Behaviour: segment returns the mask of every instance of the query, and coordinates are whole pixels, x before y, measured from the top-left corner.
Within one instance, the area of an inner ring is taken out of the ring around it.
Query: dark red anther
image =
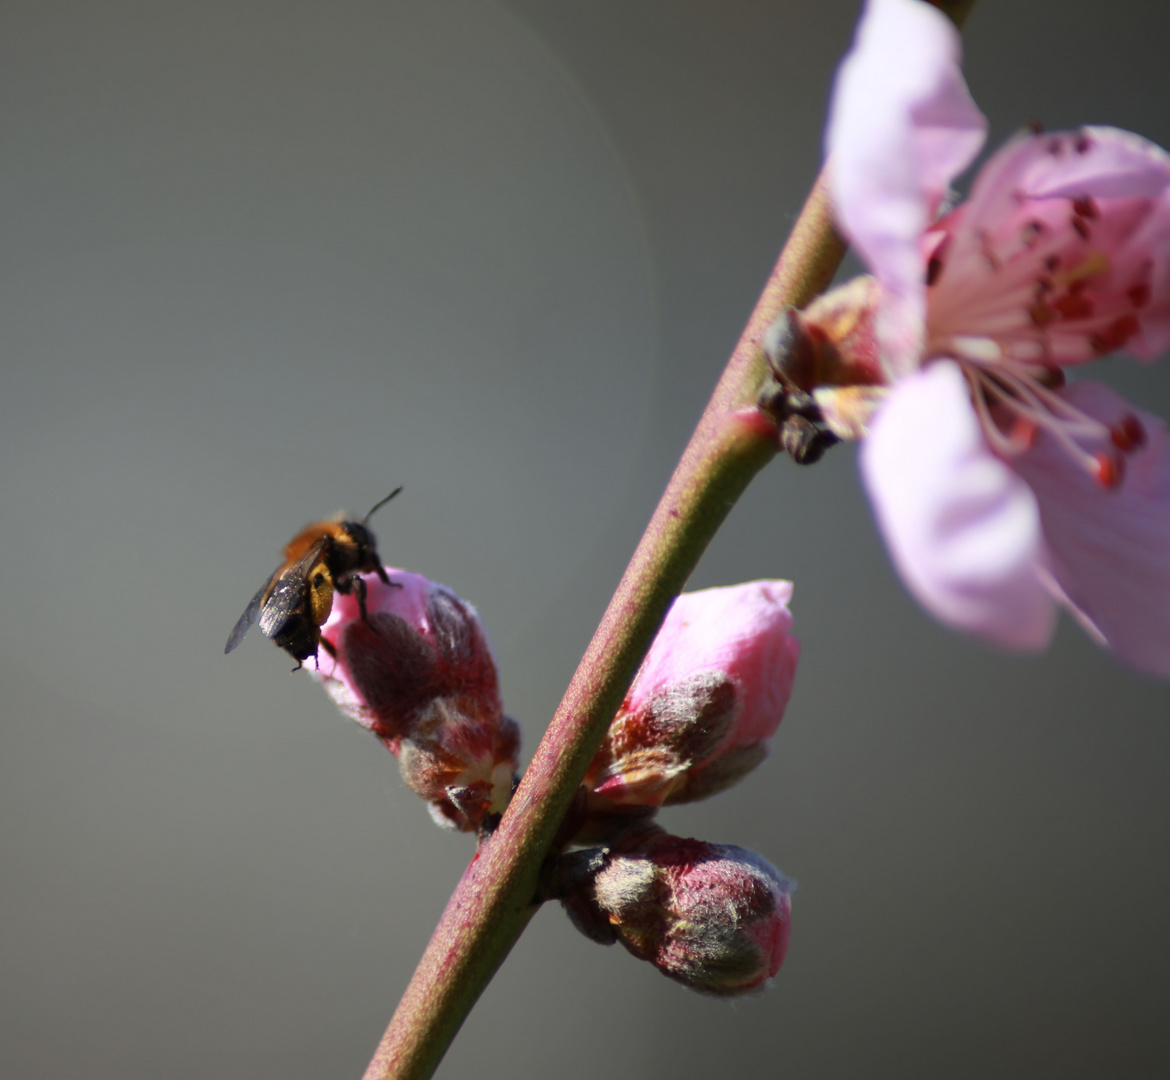
[[[1093,144],[1092,140],[1085,134],[1079,134],[1074,143],[1074,149],[1077,154],[1081,155],[1085,154],[1092,148]]]
[[[1047,363],[1032,369],[1033,378],[1042,386],[1048,389],[1059,389],[1066,385],[1066,379],[1063,369],[1057,365]]]
[[[1096,219],[1099,215],[1099,210],[1094,200],[1089,195],[1084,195],[1074,200],[1072,204],[1074,212],[1077,216],[1091,220]]]
[[[1038,327],[1045,326],[1054,320],[1055,316],[1054,309],[1039,300],[1028,307],[1028,314],[1033,324]]]
[[[1110,455],[1104,452],[1098,452],[1094,457],[1094,477],[1102,487],[1112,490],[1120,486],[1124,478],[1124,460],[1121,456]]]
[[[1052,301],[1052,305],[1062,318],[1069,320],[1091,318],[1094,310],[1093,302],[1089,299],[1070,289],[1068,293]]]
[[[1140,283],[1132,286],[1127,290],[1127,295],[1134,307],[1139,309],[1145,306],[1149,302],[1151,295],[1150,287],[1144,283]]]
[[[1070,220],[1071,226],[1081,239],[1086,240],[1089,238],[1090,232],[1089,226],[1084,218],[1074,215]]]
[[[1047,147],[1048,153],[1055,157],[1061,156],[1064,150],[1064,145],[1063,140],[1058,137],[1050,140]]]
[[[1090,344],[1096,354],[1101,355],[1111,352],[1123,346],[1139,330],[1140,325],[1136,316],[1130,314],[1120,317],[1103,330],[1089,337]]]
[[[1058,268],[1060,264],[1060,259],[1058,255],[1053,254],[1046,258],[1043,265],[1049,273],[1054,273]]]
[[[1132,413],[1127,415],[1116,425],[1110,429],[1111,440],[1123,453],[1129,453],[1144,446],[1147,440],[1145,428],[1138,417]]]
[[[1044,367],[1042,375],[1036,376],[1042,384],[1050,389],[1059,389],[1064,387],[1067,383],[1067,378],[1064,369],[1055,364],[1049,364]]]
[[[1038,220],[1032,219],[1025,223],[1021,231],[1021,240],[1025,247],[1030,248],[1034,246],[1038,240],[1047,230],[1047,228],[1044,223]]]

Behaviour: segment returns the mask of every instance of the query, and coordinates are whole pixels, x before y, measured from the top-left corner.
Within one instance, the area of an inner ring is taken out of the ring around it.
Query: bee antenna
[[[376,511],[393,499],[403,490],[403,486],[399,486],[383,499],[376,503],[362,520],[361,524],[365,525],[373,514]]]

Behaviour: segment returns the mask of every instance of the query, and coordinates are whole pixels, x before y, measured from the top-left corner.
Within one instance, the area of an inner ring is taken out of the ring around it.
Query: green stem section
[[[562,701],[497,831],[483,843],[456,889],[366,1073],[365,1080],[423,1080],[431,1076],[465,1018],[534,913],[539,871],[587,768],[670,605],[689,577],[705,548],[750,480],[777,452],[776,428],[754,405],[768,367],[760,341],[769,326],[785,307],[802,307],[829,285],[846,249],[832,225],[826,177],[822,170],[740,339]],[[975,0],[932,0],[959,24]]]

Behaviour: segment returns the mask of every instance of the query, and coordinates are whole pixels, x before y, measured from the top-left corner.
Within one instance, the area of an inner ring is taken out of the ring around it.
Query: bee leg
[[[319,640],[319,644],[329,655],[332,659],[336,660],[337,654],[335,647],[326,639],[322,637]]]
[[[388,576],[384,567],[380,563],[375,567],[375,572],[381,581],[386,585],[390,587],[401,588],[401,583],[395,581]]]
[[[364,623],[369,624],[366,600],[367,591],[365,583],[361,577],[356,576],[350,579],[358,599],[361,618]]]

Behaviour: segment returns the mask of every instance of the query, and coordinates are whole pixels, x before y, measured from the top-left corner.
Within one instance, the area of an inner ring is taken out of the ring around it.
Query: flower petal
[[[987,122],[970,97],[959,68],[961,51],[957,30],[941,12],[920,0],[870,0],[858,29],[855,45],[838,72],[826,138],[835,208],[841,226],[880,281],[888,302],[878,321],[884,359],[893,371],[904,373],[916,364],[921,348],[925,308],[924,268],[919,240],[936,213],[950,181],[969,164],[983,143]]]
[[[1139,343],[1127,343],[1127,349],[1142,359],[1152,359],[1170,348],[1170,190],[1162,194],[1148,220],[1133,240],[1133,247],[1148,253],[1152,264],[1149,276],[1150,304],[1140,314],[1141,331]]]
[[[792,690],[799,647],[791,633],[793,617],[787,606],[793,592],[792,582],[781,580],[761,580],[682,594],[676,598],[638,673],[625,702],[630,711],[640,708],[653,696],[702,672],[715,671],[730,678],[742,689],[742,714],[731,741],[738,743],[772,737],[780,723]]]
[[[1036,560],[1042,552],[1037,505],[1027,486],[987,448],[959,366],[943,360],[898,383],[876,419],[861,452],[862,473],[895,565],[920,602],[944,623],[979,634],[1000,645],[1027,650],[1041,649],[1052,638],[1056,609],[1036,575]]]
[[[1063,395],[1076,407],[1111,426],[1126,415],[1136,415],[1144,426],[1147,441],[1143,448],[1129,457],[1125,477],[1119,489],[1105,490],[1050,439],[1041,436],[1032,450],[1018,460],[1016,469],[1034,490],[1048,552],[1048,569],[1057,588],[1053,592],[1094,635],[1136,669],[1170,678],[1170,441],[1163,421],[1132,408],[1124,399],[1102,384],[1086,381],[1068,386]]]
[[[1108,126],[1088,126],[1075,131],[1038,137],[1045,151],[1037,156],[1022,178],[1021,191],[1028,198],[1080,198],[1087,195],[1097,199],[1112,198],[1157,197],[1170,185],[1170,156],[1161,147],[1134,133]]]

